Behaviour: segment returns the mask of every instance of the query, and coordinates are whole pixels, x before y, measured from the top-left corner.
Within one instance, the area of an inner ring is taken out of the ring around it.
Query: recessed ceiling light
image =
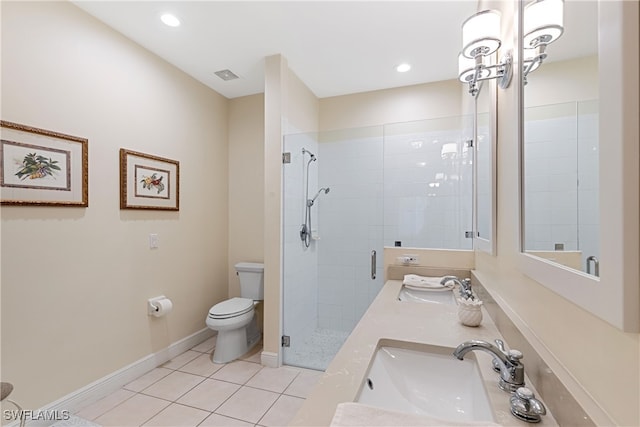
[[[180,20],[175,16],[169,13],[165,13],[160,18],[165,25],[172,27],[176,27],[180,25]]]
[[[403,63],[399,65],[396,68],[397,71],[402,73],[405,72],[409,71],[411,69],[411,65],[407,63]]]

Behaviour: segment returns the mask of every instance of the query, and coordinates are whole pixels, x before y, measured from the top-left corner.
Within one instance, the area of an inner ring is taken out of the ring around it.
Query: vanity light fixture
[[[493,55],[500,47],[502,43],[500,37],[500,12],[493,10],[484,10],[473,15],[462,24],[463,40],[463,48],[459,55],[458,61],[459,81],[469,84],[469,93],[474,97],[478,94],[482,80],[499,79],[499,86],[504,89],[509,86],[512,74],[511,66],[512,60],[510,53],[504,54],[500,63],[491,65],[491,59]]]
[[[523,73],[526,81],[526,76],[537,69],[542,63],[547,56],[546,47],[560,37],[564,33],[563,20],[564,0],[535,0],[524,7],[523,27],[524,69]]]

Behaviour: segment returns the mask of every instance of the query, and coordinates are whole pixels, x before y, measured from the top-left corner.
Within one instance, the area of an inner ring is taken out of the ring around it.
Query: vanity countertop
[[[372,359],[380,341],[393,341],[393,346],[402,347],[404,342],[450,347],[454,348],[463,342],[472,339],[477,339],[492,342],[501,336],[492,320],[483,307],[483,321],[479,327],[465,327],[459,322],[455,305],[404,302],[397,300],[403,283],[398,280],[388,280],[384,286],[331,363],[290,424],[292,426],[329,426],[339,403],[355,401]],[[495,412],[496,423],[507,426],[526,426],[530,424],[518,420],[509,413],[509,394],[499,389],[497,385],[498,375],[491,368],[491,355],[481,351],[475,352],[490,400]],[[557,426],[551,414],[547,413],[538,425],[545,426]],[[527,379],[527,387],[536,392]],[[522,361],[526,368],[526,353]]]

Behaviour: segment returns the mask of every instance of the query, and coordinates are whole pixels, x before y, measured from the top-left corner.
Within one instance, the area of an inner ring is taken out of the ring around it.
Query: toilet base
[[[215,348],[213,354],[213,362],[219,364],[227,363],[233,361],[247,352],[259,342],[261,338],[261,334],[257,327],[255,316],[246,327],[233,330],[223,330],[218,332]]]

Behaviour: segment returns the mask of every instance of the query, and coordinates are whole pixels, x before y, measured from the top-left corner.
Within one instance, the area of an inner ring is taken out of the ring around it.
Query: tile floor
[[[121,389],[78,412],[77,416],[103,426],[284,426],[291,420],[323,372],[287,366],[276,368],[263,367],[260,363],[261,348],[257,348],[242,358],[227,364],[214,364],[211,360],[211,354],[215,344],[215,336],[126,385]]]

